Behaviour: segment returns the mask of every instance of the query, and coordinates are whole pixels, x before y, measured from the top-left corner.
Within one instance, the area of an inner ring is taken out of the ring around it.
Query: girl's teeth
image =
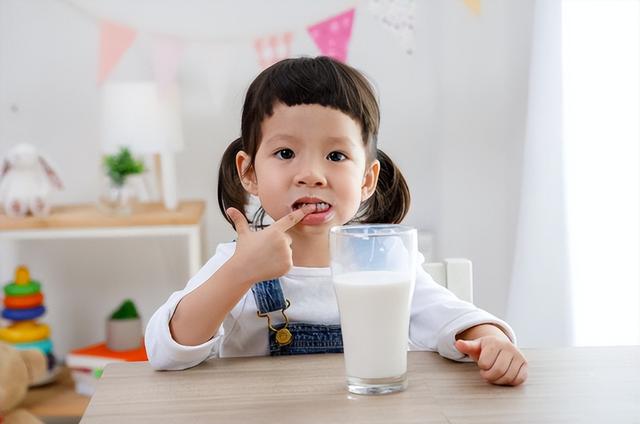
[[[318,203],[314,203],[310,204],[304,203],[299,204],[297,208],[301,208],[307,205],[311,205],[315,206],[316,209],[315,212],[321,212],[326,210],[330,208],[329,204],[322,202]]]

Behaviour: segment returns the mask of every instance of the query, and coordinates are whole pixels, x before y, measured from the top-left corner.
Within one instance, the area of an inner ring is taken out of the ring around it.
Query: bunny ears
[[[61,180],[57,174],[45,159],[41,155],[37,157],[39,161],[50,181],[53,187],[58,188],[56,189],[63,190],[63,185]]]
[[[20,143],[12,148],[5,157],[2,164],[2,168],[0,172],[0,179],[4,179],[12,169],[35,170],[40,166],[47,176],[52,186],[58,189],[63,189],[63,185],[61,180],[48,161],[34,146],[24,143]]]

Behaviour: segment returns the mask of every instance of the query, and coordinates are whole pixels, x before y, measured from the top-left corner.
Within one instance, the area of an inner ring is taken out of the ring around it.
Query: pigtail
[[[410,205],[410,193],[407,183],[400,170],[386,154],[378,148],[376,157],[380,163],[380,171],[376,189],[373,195],[363,203],[355,221],[362,223],[391,223],[395,224],[400,223],[407,213]]]
[[[229,207],[233,207],[237,209],[245,215],[245,206],[247,202],[247,194],[241,182],[236,169],[235,160],[238,152],[242,150],[242,139],[237,137],[227,148],[223,154],[220,164],[218,175],[217,193],[218,199],[218,204],[223,216],[233,227],[233,221],[227,216],[226,211]]]

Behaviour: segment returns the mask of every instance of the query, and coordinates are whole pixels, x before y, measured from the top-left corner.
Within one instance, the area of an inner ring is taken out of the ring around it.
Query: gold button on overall
[[[268,313],[262,313],[259,311],[257,311],[257,317],[267,317],[267,325],[270,330],[276,333],[275,338],[276,342],[280,347],[288,345],[292,343],[293,339],[293,334],[287,328],[289,321],[287,316],[284,311],[289,308],[291,302],[287,299],[285,299],[286,305],[280,312],[285,320],[284,327],[278,330],[277,330],[272,326],[271,319]]]
[[[286,328],[282,328],[276,332],[275,339],[279,346],[285,346],[291,343],[293,338],[293,337],[290,331]]]

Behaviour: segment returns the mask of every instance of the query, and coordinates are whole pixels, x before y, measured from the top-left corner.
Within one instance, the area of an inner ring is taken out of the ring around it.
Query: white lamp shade
[[[130,148],[132,152],[142,154],[173,152],[183,149],[182,127],[180,117],[180,105],[178,92],[175,86],[160,92],[154,82],[111,82],[104,85],[102,90],[101,126],[102,144],[103,152],[112,153],[124,146]]]

